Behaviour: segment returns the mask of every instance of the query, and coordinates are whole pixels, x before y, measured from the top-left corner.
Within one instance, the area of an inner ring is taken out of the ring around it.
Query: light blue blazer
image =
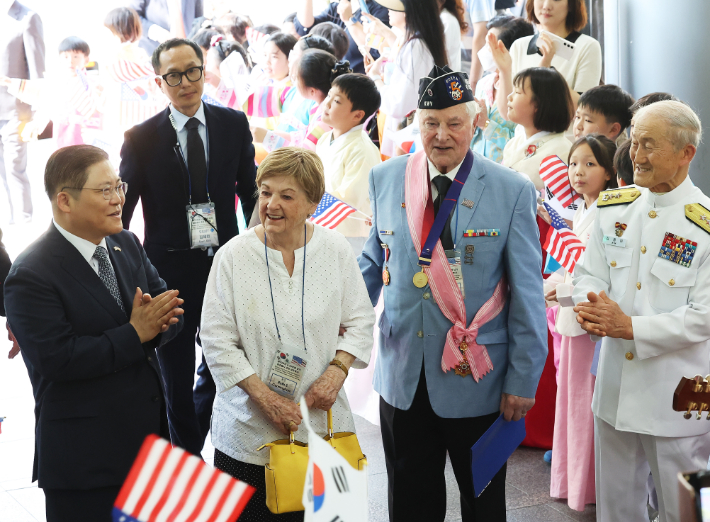
[[[474,153],[473,168],[462,190],[457,208],[452,218],[452,236],[461,252],[468,326],[478,310],[491,297],[500,277],[507,276],[510,288],[506,304],[501,313],[479,330],[478,343],[486,346],[494,368],[477,383],[471,376],[460,377],[452,370],[446,373],[440,369],[445,337],[452,324],[441,312],[428,286],[420,289],[413,286],[412,277],[419,271],[418,258],[409,231],[405,207],[405,172],[408,156],[394,158],[373,168],[369,177],[369,192],[373,214],[373,227],[358,261],[374,306],[384,287],[384,310],[379,321],[379,352],[374,380],[375,389],[389,405],[405,410],[411,407],[423,364],[431,404],[436,414],[445,418],[476,417],[498,411],[502,393],[534,398],[547,354],[547,333],[538,227],[536,221],[536,192],[533,184],[521,175]],[[500,229],[498,237],[462,237],[466,229]],[[391,251],[387,265],[392,279],[388,286],[383,285],[383,250],[380,243],[387,243]],[[475,246],[473,265],[464,264],[465,245]],[[471,209],[461,204],[465,199],[475,202]],[[392,231],[392,235],[379,234],[383,230]]]

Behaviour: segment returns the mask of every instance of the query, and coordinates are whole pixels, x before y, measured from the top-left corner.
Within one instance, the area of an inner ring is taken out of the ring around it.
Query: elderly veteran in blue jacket
[[[418,112],[424,151],[390,160],[372,169],[369,182],[373,227],[358,261],[373,304],[384,290],[384,310],[379,320],[379,353],[374,384],[381,397],[380,414],[389,485],[390,522],[416,520],[443,521],[446,513],[445,462],[448,451],[460,489],[462,521],[505,521],[505,465],[478,499],[474,493],[469,449],[502,413],[506,420],[519,420],[531,408],[547,354],[547,339],[541,270],[541,256],[536,219],[536,190],[528,179],[469,150],[478,110],[466,74],[436,67],[420,82]]]

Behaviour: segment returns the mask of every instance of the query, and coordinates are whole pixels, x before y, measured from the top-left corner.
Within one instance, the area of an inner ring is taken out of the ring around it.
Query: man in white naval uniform
[[[701,139],[701,122],[695,113],[681,102],[663,101],[640,110],[635,116],[630,154],[635,164],[634,187],[602,192],[598,202],[598,216],[582,260],[575,272],[573,299],[581,326],[593,336],[603,337],[592,407],[595,417],[595,449],[597,521],[610,522],[643,522],[648,520],[646,508],[646,485],[649,468],[658,492],[660,522],[679,521],[677,472],[705,469],[710,453],[710,421],[685,420],[682,414],[672,410],[673,393],[681,377],[710,374],[710,199],[692,184],[687,172]]]

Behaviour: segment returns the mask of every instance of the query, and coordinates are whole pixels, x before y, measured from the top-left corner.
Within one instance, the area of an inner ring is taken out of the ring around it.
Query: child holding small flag
[[[365,75],[357,74],[346,74],[335,79],[326,99],[323,103],[323,122],[334,128],[322,136],[318,142],[316,150],[324,165],[326,191],[358,210],[367,217],[371,215],[369,196],[368,178],[370,170],[381,162],[379,151],[364,130],[364,122],[376,112],[380,105],[380,96],[374,81]],[[360,215],[358,218],[351,217],[339,225],[336,230],[345,234],[358,256],[371,229]]]
[[[556,319],[555,331],[562,335],[551,470],[551,497],[567,498],[569,507],[582,512],[586,504],[595,503],[594,438],[594,422],[591,407],[595,378],[590,371],[594,354],[595,344],[576,321],[576,315],[571,307],[561,306]],[[591,134],[578,139],[569,151],[569,181],[575,191],[583,197],[585,205],[580,205],[574,216],[573,225],[574,232],[582,243],[586,245],[596,217],[597,200],[601,191],[618,187],[613,165],[616,147],[613,141],[601,134]],[[571,288],[572,276],[568,271],[561,283],[546,295],[547,300],[556,301],[558,289]],[[619,224],[616,235],[622,237],[625,224]]]

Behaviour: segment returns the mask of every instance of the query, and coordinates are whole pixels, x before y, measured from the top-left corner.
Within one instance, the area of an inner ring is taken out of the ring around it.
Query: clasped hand
[[[149,293],[143,294],[141,288],[136,288],[130,320],[130,324],[134,327],[142,343],[148,342],[178,322],[180,317],[184,312],[179,306],[185,301],[177,297],[179,290],[169,290],[152,299]]]
[[[506,421],[517,421],[524,417],[530,409],[535,405],[535,398],[527,398],[509,394],[503,393],[501,397],[500,410]]]
[[[633,340],[633,328],[631,318],[622,311],[617,303],[609,298],[603,290],[598,295],[593,292],[586,294],[589,301],[580,303],[573,309],[577,314],[577,321],[585,331],[592,335],[603,337],[621,338],[629,340]]]

